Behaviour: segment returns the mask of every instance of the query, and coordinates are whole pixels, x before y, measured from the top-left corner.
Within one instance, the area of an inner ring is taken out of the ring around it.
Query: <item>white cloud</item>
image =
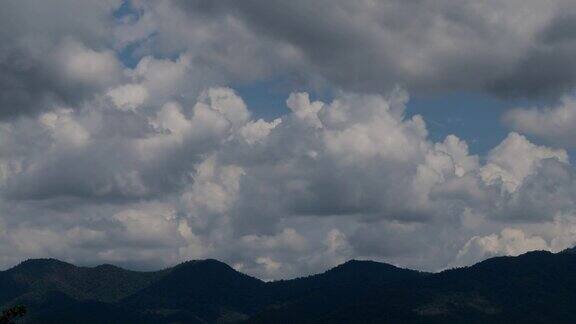
[[[532,108],[528,109],[519,108],[511,110],[505,113],[504,117],[504,121],[517,131],[540,138],[554,145],[564,147],[571,148],[576,147],[576,143],[574,140],[576,133],[574,126],[576,122],[576,100],[570,96],[564,96],[557,106],[543,108],[543,109]]]
[[[40,125],[44,127],[52,136],[55,142],[54,145],[71,146],[80,146],[86,144],[90,137],[90,133],[79,123],[74,118],[72,115],[72,110],[68,109],[61,109],[52,112],[48,112],[40,115],[38,120]]]
[[[538,236],[532,236],[528,235],[523,231],[519,229],[509,228],[505,228],[498,234],[493,234],[485,236],[475,236],[470,239],[458,253],[456,257],[456,265],[469,265],[487,258],[496,256],[507,255],[516,256],[520,254],[535,250],[550,250],[548,243],[542,238]]]
[[[282,118],[277,118],[270,122],[267,122],[262,119],[258,119],[257,121],[250,121],[240,129],[240,134],[248,144],[254,144],[263,141],[270,133],[270,132],[282,122]]]
[[[318,101],[310,102],[308,93],[292,93],[289,97],[287,101],[287,107],[293,111],[295,117],[316,128],[321,128],[322,124],[318,117],[318,113],[322,108],[323,103]]]
[[[110,90],[107,94],[111,99],[114,104],[117,107],[122,110],[133,110],[141,106],[148,98],[148,93],[146,88],[141,85],[137,84],[126,84]]]
[[[157,109],[118,110],[114,103],[97,97],[77,109],[61,109],[0,126],[2,173],[2,215],[18,213],[21,219],[2,218],[5,231],[0,238],[11,251],[1,262],[9,265],[18,255],[35,256],[47,254],[70,260],[113,262],[147,268],[171,264],[188,258],[216,257],[264,278],[279,278],[315,272],[350,258],[371,258],[424,269],[440,269],[452,263],[460,250],[475,251],[474,257],[462,256],[457,261],[461,264],[497,253],[518,253],[539,246],[541,236],[549,250],[572,243],[572,235],[564,230],[562,240],[553,241],[551,233],[560,233],[561,226],[551,226],[576,210],[576,180],[566,152],[533,144],[514,132],[488,154],[485,164],[469,153],[467,144],[452,134],[436,144],[430,140],[422,116],[406,117],[403,108],[408,96],[400,90],[387,96],[341,94],[331,102],[310,102],[306,93],[289,96],[293,111],[273,122],[254,120],[242,99],[230,88],[214,88],[200,93],[196,102],[177,101],[168,95]],[[490,234],[512,224],[533,224],[541,233],[524,228],[524,236],[510,230],[494,236]],[[20,145],[33,139],[35,145],[21,151]],[[53,241],[58,249],[46,250],[43,245]],[[41,221],[45,216],[55,220],[50,226]],[[6,232],[21,233],[19,241]],[[44,241],[24,239],[35,234]],[[125,85],[134,85],[132,78]]]
[[[105,87],[115,83],[121,76],[120,62],[116,58],[115,52],[108,50],[100,52],[93,50],[75,41],[66,39],[60,44],[55,52],[55,56],[54,61],[56,65],[57,72],[63,74],[64,82],[77,83],[81,83],[92,86]]]
[[[547,147],[534,145],[523,136],[516,133],[510,133],[503,142],[489,152],[487,159],[487,163],[482,169],[481,174],[482,178],[486,183],[491,184],[497,181],[501,181],[505,189],[512,193],[519,186],[523,181],[527,176],[532,175],[543,159],[553,158],[568,164],[568,156],[566,151],[561,149],[552,149]]]
[[[232,125],[236,129],[246,124],[250,117],[250,113],[247,108],[243,100],[238,96],[235,93],[232,89],[226,88],[211,88],[206,91],[202,92],[199,98],[199,104],[208,105],[212,109],[222,114]]]

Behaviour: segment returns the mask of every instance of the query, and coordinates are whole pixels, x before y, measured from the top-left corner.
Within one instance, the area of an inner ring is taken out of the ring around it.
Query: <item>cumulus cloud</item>
[[[148,98],[148,93],[147,88],[139,84],[126,84],[110,90],[107,94],[110,98],[116,107],[122,110],[133,110],[141,106]]]
[[[490,230],[519,223],[546,226],[575,211],[576,178],[565,151],[536,145],[514,132],[488,154],[485,161],[469,153],[467,143],[452,134],[440,142],[430,141],[423,117],[407,115],[404,108],[409,96],[400,89],[385,96],[343,93],[330,102],[312,101],[307,93],[292,93],[286,101],[291,113],[271,122],[254,118],[243,100],[230,88],[211,88],[201,92],[193,103],[175,101],[172,95],[163,96],[164,103],[154,110],[141,108],[121,109],[107,91],[75,109],[64,108],[0,124],[2,223],[0,239],[10,251],[1,262],[8,265],[22,257],[49,255],[84,262],[114,262],[141,268],[158,267],[191,258],[218,257],[249,273],[270,279],[315,272],[351,258],[371,258],[424,269],[437,269],[490,255],[483,252],[472,258],[458,256],[461,250],[509,239],[493,238]],[[128,80],[114,89],[134,86],[134,80]],[[550,234],[544,240],[550,249],[553,241]],[[494,248],[495,253],[508,253],[507,248]],[[566,234],[563,241],[570,242],[573,234]],[[152,86],[141,84],[148,91],[156,91]],[[26,141],[35,145],[21,149]]]
[[[451,266],[462,266],[469,265],[490,257],[511,255],[513,256],[535,250],[546,250],[554,252],[559,252],[574,245],[576,237],[574,234],[576,229],[574,216],[568,216],[565,214],[557,216],[553,221],[544,224],[533,224],[528,226],[517,224],[513,227],[506,227],[499,232],[480,236],[473,236],[460,250]]]
[[[514,192],[527,176],[534,174],[535,170],[541,163],[544,159],[555,159],[564,163],[568,162],[568,156],[566,151],[561,149],[552,149],[542,146],[538,146],[530,142],[523,136],[516,133],[510,133],[500,144],[489,152],[487,159],[487,163],[482,169],[481,174],[483,181],[489,183],[493,183],[498,180],[503,183],[505,189],[510,192]]]
[[[515,254],[534,249],[558,250],[576,242],[576,173],[565,150],[531,143],[523,134],[513,132],[484,156],[471,154],[467,142],[453,134],[433,141],[423,117],[406,111],[410,93],[463,90],[484,91],[506,95],[531,93],[535,77],[548,80],[542,94],[573,86],[573,78],[553,68],[558,64],[570,64],[571,58],[562,54],[571,49],[573,36],[566,18],[571,4],[560,2],[522,1],[521,11],[516,1],[475,3],[384,1],[337,2],[169,1],[134,1],[125,14],[112,14],[121,3],[59,0],[51,6],[35,1],[1,3],[0,33],[0,177],[0,265],[5,268],[27,257],[55,257],[87,264],[111,262],[136,268],[155,269],[193,258],[218,258],[241,270],[268,280],[318,272],[351,258],[369,258],[427,270],[463,265],[492,255]],[[312,92],[295,91],[286,97],[286,114],[270,121],[255,115],[231,84],[289,76],[295,88],[329,86],[334,98],[318,100]],[[536,124],[557,129],[550,141],[569,138],[571,99],[565,99],[561,107],[541,111],[515,110],[506,117],[519,132],[546,138],[534,130]],[[40,19],[20,19],[41,11]],[[539,62],[539,75],[528,62]]]
[[[549,250],[548,244],[545,240],[538,236],[530,236],[520,229],[506,228],[499,234],[493,234],[486,236],[476,236],[470,239],[458,253],[456,258],[458,263],[468,265],[480,261],[489,257],[505,255],[510,255],[514,256],[534,250]]]
[[[562,98],[557,106],[541,108],[517,108],[509,111],[503,116],[504,121],[514,129],[526,134],[536,137],[556,146],[574,148],[576,144],[574,140],[576,133],[573,126],[576,122],[576,100],[571,96],[567,96]]]

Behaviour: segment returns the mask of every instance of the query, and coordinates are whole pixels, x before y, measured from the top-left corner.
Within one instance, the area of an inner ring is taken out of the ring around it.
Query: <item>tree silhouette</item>
[[[22,305],[18,305],[5,310],[4,310],[0,316],[0,324],[10,324],[14,323],[13,320],[24,316],[26,312],[26,308]]]

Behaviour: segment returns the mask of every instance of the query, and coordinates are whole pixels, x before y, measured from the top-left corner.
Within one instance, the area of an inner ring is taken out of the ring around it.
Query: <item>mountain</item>
[[[161,276],[163,272],[139,272],[126,270],[110,265],[101,265],[93,268],[85,267],[78,267],[68,263],[53,259],[38,259],[34,260],[28,260],[9,270],[0,273],[0,281],[2,289],[0,293],[0,304],[23,294],[34,293],[46,291],[60,291],[77,300],[92,300],[106,302],[114,302],[120,300],[149,285]]]
[[[531,252],[515,257],[498,257],[486,260],[473,266],[434,273],[427,273],[396,267],[385,263],[352,260],[320,274],[289,280],[265,282],[238,272],[224,263],[214,260],[190,261],[161,271],[143,272],[125,270],[114,266],[80,267],[53,259],[28,260],[11,269],[0,272],[0,309],[16,304],[25,304],[29,310],[25,322],[38,323],[239,323],[445,323],[573,323],[576,319],[576,252],[567,250],[556,254],[540,251]]]
[[[372,287],[399,281],[409,281],[427,275],[426,273],[396,267],[388,264],[371,261],[365,261],[351,260],[323,273],[306,277],[289,280],[283,280],[267,283],[267,288],[276,303],[280,303],[293,300],[300,300],[304,296],[316,296],[324,300],[328,297],[333,300],[341,296],[346,300],[351,291],[369,289]]]
[[[124,300],[121,304],[132,309],[139,309],[149,313],[163,313],[187,322],[202,321],[214,322],[220,320],[242,320],[247,319],[247,314],[253,314],[263,307],[268,303],[265,283],[257,279],[238,272],[224,263],[214,260],[187,261],[173,268],[161,279]]]
[[[548,252],[536,251],[516,257],[499,257],[486,260],[471,267],[449,270],[434,274],[424,275],[417,278],[376,285],[369,289],[352,287],[345,299],[339,296],[334,298],[307,296],[294,302],[263,311],[250,319],[250,323],[316,323],[320,322],[335,323],[483,323],[573,323],[576,319],[576,278],[573,274],[576,269],[576,254],[553,254]]]

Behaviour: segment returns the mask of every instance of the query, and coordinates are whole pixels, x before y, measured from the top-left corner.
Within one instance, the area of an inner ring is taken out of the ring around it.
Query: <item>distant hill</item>
[[[128,297],[120,303],[124,306],[155,314],[167,314],[185,322],[203,321],[214,322],[218,320],[226,320],[235,321],[247,319],[249,314],[253,314],[266,306],[269,302],[265,283],[257,279],[238,272],[226,264],[215,260],[205,260],[201,261],[189,261],[170,269],[169,273],[156,282]]]
[[[15,304],[27,305],[26,322],[50,323],[320,323],[576,323],[576,255],[572,249],[556,254],[539,251],[527,253],[517,257],[499,257],[486,260],[470,267],[449,270],[438,273],[427,273],[398,268],[384,263],[352,260],[321,274],[289,280],[265,282],[238,272],[224,263],[214,260],[190,261],[158,272],[141,272],[125,270],[114,266],[80,267],[53,259],[28,260],[9,270],[0,272],[0,307],[5,308]]]

